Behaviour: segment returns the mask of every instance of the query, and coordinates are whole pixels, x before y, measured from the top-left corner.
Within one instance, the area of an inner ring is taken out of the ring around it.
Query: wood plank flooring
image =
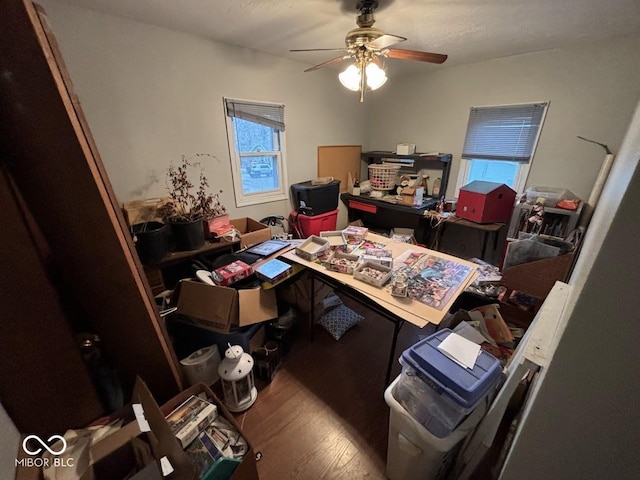
[[[393,332],[393,324],[352,301],[344,299],[345,304],[365,317],[363,321],[349,330],[339,341],[335,341],[322,327],[316,325],[314,342],[309,341],[308,328],[304,319],[297,320],[294,346],[283,359],[270,385],[256,380],[259,392],[256,403],[246,412],[236,415],[247,437],[253,442],[255,451],[263,454],[257,465],[261,480],[304,479],[385,479],[385,473],[389,409],[384,400],[384,379]],[[432,325],[420,330],[407,322],[400,332],[391,379],[395,378],[401,371],[397,359],[403,350],[434,330]]]

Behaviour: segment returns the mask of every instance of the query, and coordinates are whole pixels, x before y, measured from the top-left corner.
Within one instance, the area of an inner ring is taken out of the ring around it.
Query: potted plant
[[[196,154],[188,158],[183,155],[178,166],[171,164],[167,172],[167,187],[169,195],[169,201],[159,209],[163,218],[170,226],[177,250],[194,250],[203,245],[205,240],[203,222],[217,215],[226,214],[226,208],[220,202],[219,192],[215,194],[210,194],[208,181],[204,174],[204,167],[200,168],[199,182],[197,190],[194,184],[189,178],[189,171],[196,167],[201,166],[199,162],[192,162],[193,158],[203,156],[215,157],[208,154]]]

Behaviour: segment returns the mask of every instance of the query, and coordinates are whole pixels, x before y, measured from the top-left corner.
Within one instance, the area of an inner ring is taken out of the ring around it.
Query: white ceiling
[[[380,0],[376,15],[376,27],[387,33],[408,37],[408,41],[398,44],[398,48],[448,54],[449,58],[443,66],[390,58],[387,62],[396,74],[423,71],[571,45],[587,41],[598,41],[613,37],[640,34],[640,0]],[[288,49],[323,48],[338,48],[344,46],[344,36],[355,26],[357,0],[62,0],[69,3],[151,24],[210,38],[229,44],[241,46],[314,65],[339,56],[339,52],[290,53]]]

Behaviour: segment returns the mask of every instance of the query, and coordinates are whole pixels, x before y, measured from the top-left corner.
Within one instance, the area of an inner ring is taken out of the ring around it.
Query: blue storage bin
[[[448,329],[443,329],[424,339],[403,352],[400,359],[403,369],[396,393],[397,399],[413,417],[435,435],[442,438],[451,434],[464,418],[476,408],[489,394],[501,379],[502,369],[499,360],[482,349],[473,369],[468,369],[460,365],[445,355],[436,347],[453,332]]]

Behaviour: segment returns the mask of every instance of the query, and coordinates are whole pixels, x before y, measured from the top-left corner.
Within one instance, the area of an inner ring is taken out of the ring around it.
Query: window
[[[456,190],[456,197],[460,188],[474,180],[479,180],[505,183],[518,192],[524,191],[525,184],[545,116],[548,103],[533,103],[529,104],[481,107],[471,107]]]
[[[231,99],[224,99],[227,122],[227,130],[236,202],[238,207],[286,199],[288,199],[285,145],[284,105]]]

